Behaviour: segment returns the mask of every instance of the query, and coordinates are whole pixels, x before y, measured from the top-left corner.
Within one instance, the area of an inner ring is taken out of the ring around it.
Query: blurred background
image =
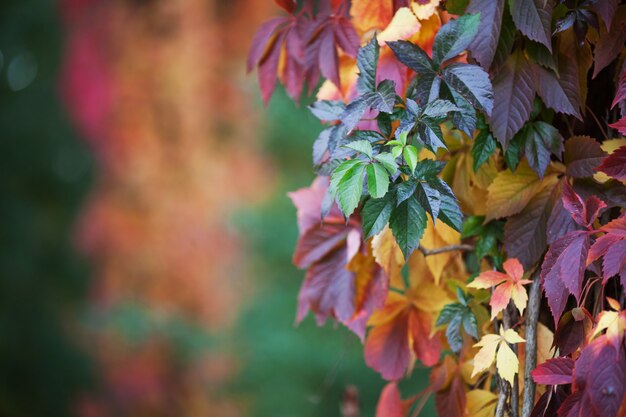
[[[342,416],[342,398],[358,390],[361,416],[373,416],[383,380],[365,366],[360,341],[352,334],[331,324],[319,329],[310,318],[297,328],[293,327],[297,292],[304,274],[290,264],[297,235],[295,212],[285,192],[309,185],[313,178],[309,149],[321,126],[303,107],[296,107],[280,89],[265,109],[261,104],[255,75],[245,75],[245,56],[257,26],[280,10],[269,0],[3,0],[0,4],[0,408],[0,416],[182,416]],[[412,393],[426,384],[425,374],[420,371],[408,383]]]

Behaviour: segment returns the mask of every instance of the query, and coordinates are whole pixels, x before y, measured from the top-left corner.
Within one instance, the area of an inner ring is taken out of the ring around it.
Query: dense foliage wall
[[[626,195],[625,88],[626,6],[617,1],[341,1],[286,1],[275,1],[285,13],[260,25],[247,58],[249,71],[256,67],[262,96],[267,103],[279,80],[294,100],[316,91],[317,101],[308,108],[326,126],[313,144],[313,165],[318,177],[311,186],[289,194],[298,211],[299,238],[292,261],[307,272],[298,296],[297,324],[311,312],[320,326],[330,319],[342,324],[363,341],[365,362],[391,382],[380,394],[378,416],[418,415],[426,399],[434,393],[439,415],[548,415],[623,416],[626,412],[626,360],[624,295],[626,291],[625,215]],[[433,368],[429,388],[402,401],[396,382],[411,373],[416,361]]]

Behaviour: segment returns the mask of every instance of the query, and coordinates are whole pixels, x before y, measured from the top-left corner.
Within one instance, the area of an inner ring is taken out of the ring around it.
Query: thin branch
[[[499,386],[497,403],[495,413],[495,417],[503,417],[506,409],[506,402],[508,395],[509,388],[509,384],[501,378],[498,378],[499,382]]]
[[[420,245],[418,249],[422,252],[424,256],[436,255],[438,254],[455,251],[470,251],[476,249],[472,245],[462,244],[456,245],[451,245],[433,249],[427,249]]]
[[[604,127],[600,122],[596,115],[595,114],[587,104],[586,108],[592,116],[594,120],[599,128],[605,139],[606,140],[610,139],[609,138],[607,132]]]
[[[515,376],[513,384],[511,388],[510,397],[510,409],[509,413],[511,417],[519,417],[519,383],[518,376]],[[516,314],[516,308],[511,300],[509,304],[503,313],[503,324],[505,329],[513,328],[513,322],[517,321]],[[513,344],[511,347],[516,356],[518,355],[518,349],[517,344]]]
[[[537,328],[541,298],[540,276],[540,272],[536,271],[533,277],[533,281],[530,287],[529,296],[528,307],[526,311],[526,334],[525,332],[526,341],[523,398],[522,403],[522,417],[529,417],[533,408],[536,386],[531,374],[536,366],[537,360]]]

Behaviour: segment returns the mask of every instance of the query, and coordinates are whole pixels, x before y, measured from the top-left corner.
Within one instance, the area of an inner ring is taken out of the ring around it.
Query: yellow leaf
[[[423,2],[418,2],[420,3],[414,1],[411,3],[411,7],[418,19],[422,20],[427,19],[434,15],[441,0],[432,0],[424,5]]]
[[[529,166],[525,159],[518,167],[514,173],[509,170],[500,172],[488,188],[486,222],[494,219],[513,215],[521,211],[535,194],[539,191],[541,183],[537,174]]]
[[[507,341],[512,344],[525,342],[514,330],[510,329],[503,332],[501,328],[500,335],[490,334],[483,336],[481,340],[473,346],[481,348],[474,358],[474,369],[472,373],[472,377],[490,368],[495,359],[498,372],[502,378],[512,384],[514,376],[518,371],[519,361],[516,355],[508,345]]]
[[[467,409],[469,417],[491,417],[494,415],[497,402],[497,396],[493,393],[486,390],[477,389],[468,392],[466,397],[467,403]]]
[[[420,250],[415,250],[411,255],[408,261],[408,275],[409,281],[411,288],[416,288],[420,286],[423,282],[434,282],[434,278],[426,262],[426,259]]]
[[[405,40],[409,38],[419,31],[421,26],[415,15],[407,7],[403,7],[398,9],[388,26],[381,32],[377,36],[378,42],[382,45],[387,42],[401,40]]]
[[[474,358],[474,368],[471,376],[472,378],[478,374],[490,368],[494,361],[497,348],[501,338],[499,335],[491,334],[487,334],[476,344],[473,346],[481,348]]]
[[[499,374],[503,379],[507,381],[511,384],[513,384],[515,375],[518,371],[519,363],[518,359],[516,355],[510,347],[506,343],[502,342],[499,347],[496,360],[496,366]]]
[[[518,335],[515,331],[511,329],[507,329],[506,331],[502,332],[502,329],[501,332],[502,338],[507,342],[511,344],[522,343],[526,341]]]
[[[428,216],[427,227],[420,243],[427,249],[434,249],[453,244],[460,244],[460,234],[442,222],[440,220],[435,227],[429,214]],[[453,258],[460,256],[460,252],[446,252],[438,255],[431,255],[426,258],[426,262],[434,278],[435,283],[439,284],[443,270]]]
[[[352,21],[356,29],[360,36],[373,29],[383,30],[389,24],[393,16],[393,6],[391,2],[383,0],[353,0],[350,9],[350,13],[352,17]]]
[[[537,325],[537,364],[541,364],[554,356],[555,349],[553,346],[554,335],[551,330],[541,323],[539,322]]]
[[[391,287],[400,289],[404,288],[404,284],[402,276],[402,269],[404,265],[404,257],[389,227],[385,226],[383,230],[372,239],[372,246],[373,254],[377,262],[383,269],[389,278]]]

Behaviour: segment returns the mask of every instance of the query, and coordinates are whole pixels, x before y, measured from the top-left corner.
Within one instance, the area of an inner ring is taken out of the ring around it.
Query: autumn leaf
[[[597,168],[597,170],[603,172],[609,176],[619,180],[626,180],[626,146],[623,146],[618,149],[602,160],[601,164]],[[625,120],[621,129],[620,133],[626,135],[626,120]],[[618,128],[614,125],[610,125],[613,127]]]
[[[390,287],[400,289],[404,288],[404,284],[402,276],[402,269],[404,265],[404,258],[402,252],[395,239],[389,227],[385,227],[382,231],[373,238],[372,243],[373,254],[377,263],[383,268],[390,280]]]
[[[514,330],[510,329],[504,331],[502,328],[499,335],[493,334],[486,335],[477,343],[473,346],[481,348],[474,358],[474,367],[472,373],[472,377],[489,369],[495,360],[497,370],[502,378],[513,385],[513,379],[518,370],[519,362],[517,356],[508,345],[508,343],[513,344],[525,342]]]
[[[431,366],[438,362],[441,349],[440,332],[433,332],[435,316],[450,300],[445,291],[433,283],[431,279],[422,278],[411,283],[411,287],[405,290],[404,294],[390,292],[383,308],[377,311],[372,315],[368,324],[371,326],[365,342],[365,358],[368,365],[380,373],[386,380],[397,380],[402,376],[410,365],[411,353],[426,366]],[[418,268],[422,271],[426,268],[425,263],[411,263],[413,269]],[[413,257],[419,256],[424,257],[421,253],[415,252]]]
[[[526,162],[520,164],[515,172],[508,170],[499,172],[491,184],[488,188],[486,221],[494,219],[513,215],[521,212],[534,195],[539,191],[541,183],[538,175],[529,166]]]
[[[469,288],[482,289],[487,289],[495,287],[489,303],[492,309],[491,314],[492,321],[499,312],[506,308],[511,299],[522,316],[528,300],[526,289],[522,286],[533,282],[522,278],[524,271],[520,262],[517,259],[513,258],[504,262],[503,267],[506,273],[502,273],[497,271],[487,271],[480,273],[478,277],[468,285]]]
[[[574,360],[566,357],[557,357],[549,360],[539,365],[533,370],[531,374],[535,382],[539,384],[548,385],[571,384],[573,380]]]
[[[490,391],[481,389],[475,389],[467,392],[467,409],[469,417],[492,417],[495,413],[497,402],[497,396]]]
[[[413,401],[408,400],[406,401],[402,401],[401,395],[396,382],[391,382],[386,385],[381,392],[376,408],[376,417],[405,417],[409,407]]]

